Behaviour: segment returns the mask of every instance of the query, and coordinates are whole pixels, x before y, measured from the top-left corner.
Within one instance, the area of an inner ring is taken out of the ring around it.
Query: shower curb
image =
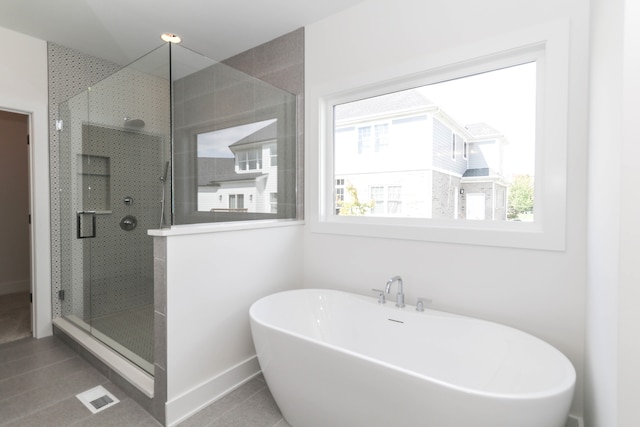
[[[145,372],[126,361],[117,353],[98,341],[94,339],[85,332],[65,319],[59,318],[53,320],[54,326],[64,333],[113,371],[130,383],[147,397],[154,398],[154,378]]]

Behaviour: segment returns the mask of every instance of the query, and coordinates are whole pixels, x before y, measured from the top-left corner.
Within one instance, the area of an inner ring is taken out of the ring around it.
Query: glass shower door
[[[163,196],[170,197],[170,86],[168,77],[163,73],[163,63],[168,61],[167,50],[160,48],[93,86],[85,92],[61,104],[58,111],[61,119],[59,163],[60,187],[61,292],[60,297],[62,315],[149,373],[153,374],[153,320],[154,316],[153,257],[153,241],[146,231],[161,227]],[[144,71],[148,64],[154,72]]]
[[[60,289],[57,296],[60,302],[63,317],[85,330],[90,332],[90,321],[91,317],[89,300],[90,296],[91,260],[91,239],[94,215],[84,213],[90,210],[91,201],[83,197],[90,197],[90,191],[84,191],[84,173],[83,160],[89,160],[83,156],[82,141],[82,123],[88,122],[88,93],[82,93],[59,105],[56,127],[59,137],[59,172],[58,176],[60,220],[60,259],[61,263],[60,274]]]

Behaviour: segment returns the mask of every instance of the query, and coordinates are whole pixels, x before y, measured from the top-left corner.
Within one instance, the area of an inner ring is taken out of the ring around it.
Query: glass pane
[[[536,62],[524,64],[334,106],[334,148],[335,210],[338,215],[397,216],[413,218],[534,221],[534,176],[536,108]]]
[[[82,224],[78,224],[84,217],[78,213],[84,211],[85,207],[91,204],[89,187],[90,183],[85,180],[83,161],[89,160],[83,156],[82,131],[82,123],[88,122],[88,93],[84,92],[60,104],[58,108],[59,149],[58,156],[59,179],[60,241],[60,259],[65,264],[60,269],[60,293],[56,296],[60,299],[62,316],[88,331],[90,316],[90,306],[87,302],[90,294],[91,243],[89,239],[78,239],[78,225],[82,226],[79,232],[83,232]],[[88,234],[92,230],[86,230]]]
[[[211,222],[296,218],[296,101],[295,96],[223,64],[212,62],[207,65],[174,80],[175,115],[174,126],[175,164],[175,224]]]

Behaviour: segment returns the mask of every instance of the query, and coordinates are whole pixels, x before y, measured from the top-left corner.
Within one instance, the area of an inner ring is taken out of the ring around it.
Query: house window
[[[358,154],[369,154],[382,152],[387,148],[389,140],[388,137],[388,124],[378,124],[371,126],[363,126],[358,128]]]
[[[455,132],[453,135],[452,133],[451,144],[451,159],[454,160],[456,159],[456,137]]]
[[[345,180],[343,179],[336,179],[336,185],[335,189],[336,195],[335,199],[337,204],[342,203],[345,199]]]
[[[262,158],[262,149],[260,148],[251,149],[242,151],[238,151],[236,155],[236,162],[238,171],[245,171],[258,170],[261,168]]]
[[[230,194],[229,197],[229,209],[235,209],[239,210],[244,209],[244,194]]]
[[[321,195],[316,217],[311,218],[313,231],[411,239],[561,250],[565,243],[566,191],[568,61],[567,56],[569,43],[565,26],[559,23],[518,34],[501,45],[494,43],[482,47],[482,52],[463,50],[451,55],[458,59],[448,64],[437,58],[430,69],[355,88],[331,85],[310,97],[311,105],[318,101],[320,130],[320,159],[319,190]],[[357,194],[360,208],[350,215],[336,209],[336,178],[349,182],[348,195]],[[513,183],[519,178],[529,186],[521,189],[531,202],[527,211],[520,213],[512,207]],[[376,143],[377,123],[388,123],[383,144]],[[367,152],[375,152],[376,147],[388,147],[389,156],[356,156]],[[378,183],[396,181],[402,191],[387,189],[385,194]],[[496,194],[499,188],[507,188],[507,209]],[[470,220],[465,213],[467,202],[473,206]],[[451,161],[460,156],[466,161]]]
[[[277,166],[277,146],[276,144],[272,144],[268,146],[270,162],[270,166],[273,167]]]
[[[277,213],[278,200],[277,193],[270,193],[270,199],[271,213]]]
[[[370,189],[370,200],[373,201],[373,206],[370,212],[374,215],[382,215],[386,213],[386,208],[384,190],[385,188],[381,186],[371,186]]]
[[[372,186],[369,191],[370,195],[370,203],[372,204],[371,211],[372,215],[396,215],[400,213],[402,203],[401,196],[402,186]]]
[[[401,213],[402,199],[402,186],[388,186],[388,198],[387,202],[388,208],[388,214],[393,215],[397,215]]]

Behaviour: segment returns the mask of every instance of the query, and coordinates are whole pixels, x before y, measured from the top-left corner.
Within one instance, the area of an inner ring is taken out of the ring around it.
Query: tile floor
[[[0,426],[23,427],[53,426],[58,427],[161,426],[156,420],[108,379],[55,336],[39,339],[28,338],[0,345]],[[182,427],[291,427],[282,417],[261,375],[179,424]],[[100,384],[118,398],[119,403],[94,415],[74,396]]]
[[[0,344],[31,336],[30,301],[30,296],[29,292],[21,292],[10,294],[0,295]]]

